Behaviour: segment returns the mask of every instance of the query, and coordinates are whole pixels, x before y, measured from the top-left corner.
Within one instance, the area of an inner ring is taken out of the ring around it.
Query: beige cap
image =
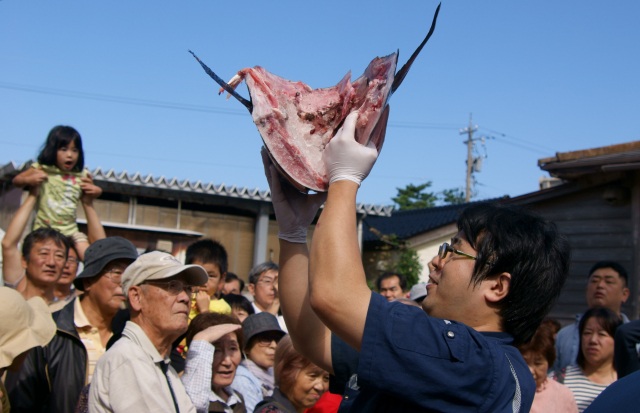
[[[0,334],[0,369],[10,366],[15,358],[31,348],[43,346],[49,343],[56,333],[56,325],[51,316],[51,312],[43,299],[39,297],[34,297],[26,301],[20,293],[8,287],[0,287]]]
[[[128,294],[128,289],[132,286],[139,285],[146,281],[153,280],[160,280],[170,278],[182,274],[186,277],[186,281],[189,285],[200,286],[205,284],[208,280],[208,275],[206,271],[203,267],[196,265],[184,265],[172,255],[164,252],[154,251],[141,255],[130,265],[125,270],[122,277],[122,288],[126,297]]]

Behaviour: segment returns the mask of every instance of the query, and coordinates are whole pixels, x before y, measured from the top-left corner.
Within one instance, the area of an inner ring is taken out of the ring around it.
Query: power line
[[[0,82],[0,88],[25,92],[42,94],[54,96],[60,96],[106,102],[117,103],[158,108],[210,113],[239,116],[246,116],[247,112],[243,109],[232,109],[216,108],[207,106],[158,101],[126,97],[74,91],[36,86],[15,84]],[[394,128],[425,129],[456,130],[459,128],[452,124],[446,124],[415,122],[401,122],[390,122],[389,126]]]
[[[182,110],[198,112],[215,113],[229,115],[239,115],[246,116],[246,110],[232,109],[214,108],[206,106],[168,102],[149,100],[134,98],[83,92],[65,90],[35,86],[12,84],[0,82],[0,88],[49,95],[69,97],[74,98],[108,102],[160,108]]]
[[[529,141],[524,139],[515,137],[499,131],[494,130],[484,127],[480,128],[493,134],[495,138],[509,144],[541,153],[546,154],[555,153],[554,149],[543,146],[538,143]],[[517,141],[526,146],[519,145],[506,139],[506,138]],[[500,138],[505,138],[504,140]]]

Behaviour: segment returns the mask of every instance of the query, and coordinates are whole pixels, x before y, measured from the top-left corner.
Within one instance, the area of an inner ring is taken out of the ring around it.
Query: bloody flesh
[[[209,75],[223,87],[220,92],[227,91],[248,108],[271,158],[282,173],[300,190],[327,191],[328,179],[322,156],[325,147],[337,131],[348,114],[355,110],[359,111],[355,135],[358,142],[368,145],[371,134],[384,112],[391,94],[399,87],[416,57],[433,33],[440,6],[437,7],[429,33],[405,64],[396,74],[397,53],[373,59],[362,75],[352,83],[349,71],[337,85],[328,88],[314,89],[304,83],[291,81],[270,73],[260,66],[242,69],[227,83],[220,78],[191,52]],[[236,93],[235,88],[244,80],[251,96],[250,102]],[[379,151],[383,142],[373,142]],[[380,125],[386,127],[386,117]]]

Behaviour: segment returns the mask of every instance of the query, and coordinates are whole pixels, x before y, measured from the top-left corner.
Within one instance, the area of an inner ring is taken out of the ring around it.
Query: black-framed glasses
[[[177,295],[184,291],[190,296],[195,292],[195,286],[189,285],[179,280],[172,280],[167,282],[159,281],[146,281],[145,284],[149,284],[158,286],[164,289],[173,295]]]
[[[456,249],[455,249],[450,245],[446,242],[439,247],[438,253],[438,257],[442,260],[444,260],[450,252],[459,255],[475,260],[478,258],[476,257],[471,255]]]

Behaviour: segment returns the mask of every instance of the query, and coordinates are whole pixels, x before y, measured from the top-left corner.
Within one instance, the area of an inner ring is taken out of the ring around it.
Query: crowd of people
[[[360,256],[354,211],[357,190],[377,160],[377,148],[358,144],[354,138],[356,115],[350,115],[324,152],[330,183],[328,193],[302,194],[283,179],[264,151],[263,159],[279,230],[280,254],[278,262],[259,263],[245,276],[231,273],[223,242],[204,238],[188,246],[184,264],[167,251],[141,253],[128,239],[107,235],[92,204],[102,192],[85,169],[81,135],[68,125],[52,128],[36,164],[15,177],[14,184],[28,191],[2,239],[4,286],[0,287],[0,391],[2,412],[351,412],[386,411],[581,412],[630,411],[639,381],[640,320],[632,321],[620,310],[630,295],[626,270],[616,261],[597,262],[589,272],[586,284],[587,309],[565,328],[547,316],[568,277],[569,244],[552,223],[518,208],[485,204],[471,206],[460,215],[454,237],[440,246],[438,254],[429,262],[429,282],[408,286],[404,274],[385,272],[375,280],[376,292],[369,290]],[[79,231],[75,222],[77,205],[83,206],[87,220],[87,235]],[[306,232],[323,203],[324,207],[309,247]],[[385,129],[375,128],[373,142],[383,141]],[[36,218],[28,236],[22,238],[34,210]]]

